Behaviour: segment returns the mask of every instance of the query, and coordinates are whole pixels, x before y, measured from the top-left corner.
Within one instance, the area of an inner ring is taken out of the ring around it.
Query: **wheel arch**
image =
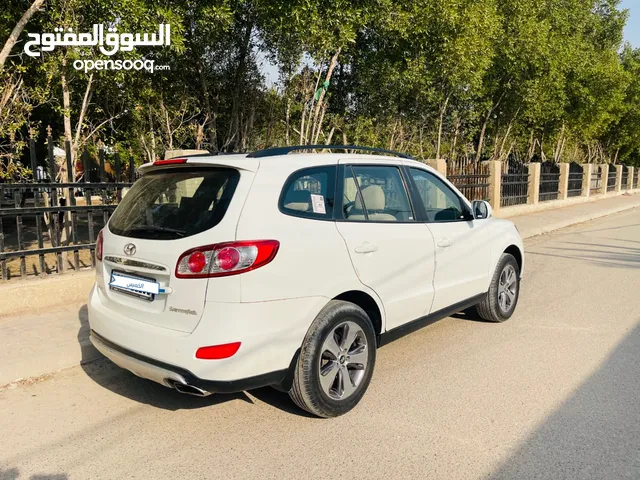
[[[381,310],[374,298],[366,292],[359,290],[351,290],[342,293],[333,298],[333,300],[340,300],[349,302],[357,305],[365,311],[369,317],[373,325],[377,338],[382,333],[383,323],[383,319]]]
[[[510,245],[502,252],[512,255],[515,259],[518,265],[518,270],[519,268],[520,273],[522,273],[523,267],[523,255],[520,249],[517,245],[513,244]]]

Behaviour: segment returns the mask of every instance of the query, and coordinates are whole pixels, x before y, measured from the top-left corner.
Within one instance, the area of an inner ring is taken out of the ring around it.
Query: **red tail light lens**
[[[267,264],[273,260],[279,248],[279,242],[275,240],[259,240],[257,241],[249,241],[231,242],[204,246],[189,250],[181,255],[176,265],[175,276],[179,278],[206,278],[239,274],[256,269]]]
[[[240,261],[240,252],[236,248],[232,247],[225,247],[217,252],[216,257],[219,268],[224,271],[229,271],[236,267]]]
[[[97,237],[95,253],[96,260],[101,261],[102,261],[103,253],[103,232],[101,229]]]
[[[204,253],[197,251],[191,254],[188,259],[187,265],[190,272],[195,273],[201,273],[206,266],[206,258]]]
[[[201,359],[223,359],[228,358],[232,356],[239,350],[241,343],[239,342],[233,342],[233,343],[211,346],[203,347],[199,348],[196,352],[196,358]]]

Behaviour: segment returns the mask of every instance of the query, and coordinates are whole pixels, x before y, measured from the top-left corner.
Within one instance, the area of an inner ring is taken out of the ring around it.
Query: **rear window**
[[[239,173],[236,169],[209,168],[193,170],[168,170],[153,172],[145,175],[134,184],[113,214],[109,222],[109,230],[114,234],[128,237],[150,239],[174,239],[186,237],[200,233],[213,227],[221,221],[232,198],[239,179]]]

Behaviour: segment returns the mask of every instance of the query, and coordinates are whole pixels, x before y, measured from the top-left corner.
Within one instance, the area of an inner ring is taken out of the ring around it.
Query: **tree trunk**
[[[246,24],[245,32],[238,56],[238,65],[235,78],[235,88],[232,100],[231,123],[226,143],[228,144],[231,151],[235,150],[240,140],[240,123],[239,112],[241,99],[240,99],[246,67],[246,58],[248,54],[251,35],[253,28],[253,24],[251,21]]]
[[[324,119],[327,104],[325,103],[323,106],[322,111],[318,125],[316,129],[315,137],[313,140],[313,144],[318,144],[319,136],[322,128],[322,124]]]
[[[454,137],[452,143],[450,159],[454,162],[457,157],[456,152],[457,140],[459,135],[460,125],[461,121],[457,118],[456,118],[454,134]]]
[[[318,119],[321,107],[327,90],[323,88],[320,93],[320,94],[315,110],[313,118],[312,130],[312,138],[319,125],[318,123]],[[331,59],[327,73],[325,77],[325,84],[330,81],[334,70],[337,63],[337,59],[341,51],[341,48],[338,48]]]
[[[198,71],[202,93],[205,105],[205,112],[207,116],[207,120],[205,124],[205,129],[209,138],[209,142],[212,148],[217,149],[216,142],[217,144],[216,133],[215,128],[212,128],[212,122],[214,122],[214,115],[211,106],[207,84],[205,75],[201,65],[198,66]]]
[[[66,74],[67,63],[66,54],[62,57],[61,82],[63,97],[63,106],[64,110],[63,117],[65,145],[65,152],[68,144],[71,148],[70,156],[71,154],[72,171],[66,171],[66,181],[70,183],[73,182],[73,167],[75,163],[74,153],[72,143],[71,108],[70,92]],[[70,213],[66,212],[63,217],[63,227],[61,230],[61,238],[57,240],[59,245],[67,246],[70,235]],[[64,189],[64,197],[66,206],[70,206],[71,202],[70,189]],[[67,252],[62,252],[63,271],[67,269]],[[66,165],[66,161],[64,161],[64,169],[67,170]]]
[[[441,141],[442,137],[443,121],[446,110],[450,99],[450,95],[448,95],[445,100],[444,104],[440,111],[439,121],[438,126],[438,132],[436,148],[436,160],[440,158]]]
[[[9,55],[26,25],[37,11],[41,8],[45,0],[34,0],[30,7],[22,16],[13,29],[0,52],[0,72],[2,71]]]
[[[492,109],[490,109],[485,117],[481,130],[476,155],[474,162],[477,165],[479,162],[481,157],[486,129],[490,116],[492,112]]]
[[[81,146],[80,143],[80,139],[85,115],[93,93],[92,87],[93,73],[92,73],[89,78],[83,99],[83,102],[80,111],[78,122],[76,128],[75,136],[74,140],[72,144],[72,159],[78,158],[78,152]],[[75,178],[76,171],[75,162],[73,160],[73,178]]]
[[[287,99],[286,109],[285,120],[286,123],[285,128],[285,142],[286,146],[290,146],[290,116],[291,104],[291,100],[288,96]]]
[[[311,112],[313,111],[315,103],[315,93],[318,89],[320,84],[320,80],[322,75],[322,65],[321,63],[316,80],[315,87],[311,93],[312,93],[308,110],[309,110],[309,116],[307,120],[307,124],[306,129],[301,129],[302,132],[304,132],[305,143],[313,143],[309,140],[313,138],[313,132],[311,131],[312,121]],[[311,137],[309,136],[311,133]]]
[[[172,131],[170,122],[168,112],[164,103],[163,99],[161,97],[160,102],[161,112],[163,117],[164,123],[164,127],[166,132],[167,138],[167,144],[168,150],[173,150],[173,140],[172,136],[173,132]]]

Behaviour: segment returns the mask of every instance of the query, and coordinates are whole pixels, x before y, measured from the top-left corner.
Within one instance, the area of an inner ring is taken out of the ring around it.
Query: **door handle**
[[[451,242],[450,239],[446,238],[442,238],[437,242],[437,246],[445,248],[451,246]]]
[[[357,253],[362,254],[370,253],[374,252],[378,250],[378,247],[375,245],[367,243],[355,247],[354,251]]]

